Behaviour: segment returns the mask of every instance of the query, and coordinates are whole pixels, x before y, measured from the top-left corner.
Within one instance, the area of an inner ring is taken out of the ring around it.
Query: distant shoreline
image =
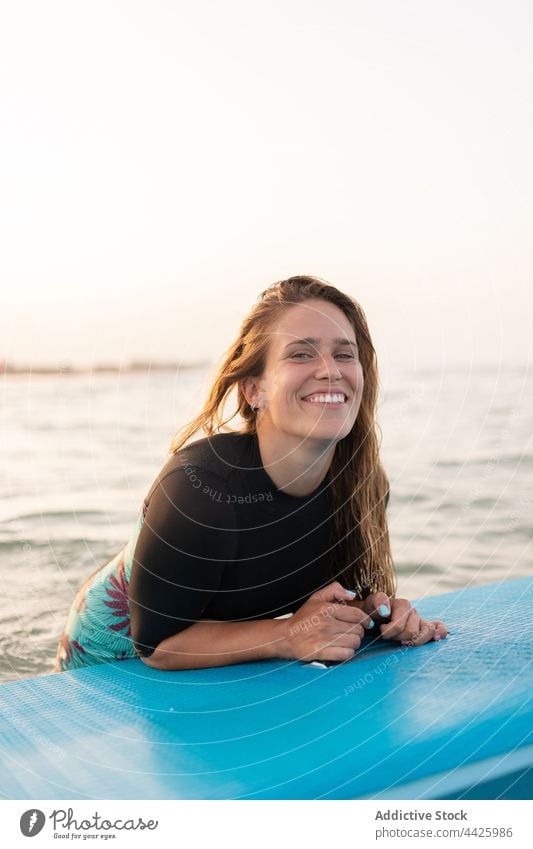
[[[154,363],[139,361],[134,361],[125,365],[105,364],[84,367],[67,365],[31,366],[4,363],[0,362],[0,376],[20,376],[24,375],[47,376],[71,376],[93,374],[120,374],[150,372],[162,372],[190,370],[207,367],[210,362]]]

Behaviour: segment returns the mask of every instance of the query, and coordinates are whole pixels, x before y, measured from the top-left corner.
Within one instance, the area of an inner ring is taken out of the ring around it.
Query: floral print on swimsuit
[[[128,591],[135,547],[146,513],[146,503],[138,514],[134,532],[128,543],[114,558],[97,569],[84,583],[78,592],[71,606],[63,633],[60,638],[55,661],[54,672],[136,657],[131,632]]]

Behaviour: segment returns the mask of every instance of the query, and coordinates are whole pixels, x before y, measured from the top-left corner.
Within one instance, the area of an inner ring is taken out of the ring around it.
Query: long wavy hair
[[[240,432],[257,433],[255,412],[250,407],[242,390],[241,381],[249,377],[261,378],[265,368],[270,333],[286,309],[310,299],[322,299],[340,307],[355,331],[364,379],[364,387],[358,415],[350,432],[337,443],[328,474],[327,492],[330,511],[329,532],[330,536],[329,557],[332,579],[355,591],[358,599],[363,600],[371,593],[382,591],[393,598],[396,593],[396,577],[391,553],[386,514],[390,483],[379,459],[378,425],[375,418],[379,380],[376,352],[373,346],[363,310],[355,300],[320,278],[305,276],[296,276],[274,283],[261,293],[258,300],[242,323],[237,337],[224,354],[218,366],[206,401],[199,415],[177,432],[171,443],[170,454],[175,454],[201,429],[209,436],[219,432],[239,413],[245,425]],[[234,388],[237,392],[237,408],[228,418],[223,419],[224,406]]]

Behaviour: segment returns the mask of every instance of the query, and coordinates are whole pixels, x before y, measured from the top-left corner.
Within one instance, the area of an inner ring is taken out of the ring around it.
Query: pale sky
[[[75,0],[4,3],[0,20],[0,199],[2,308],[0,312],[0,359],[36,364],[60,362],[83,365],[108,361],[217,359],[230,342],[261,289],[284,276],[307,273],[322,276],[357,299],[364,308],[382,364],[429,365],[530,362],[533,349],[533,186],[532,51],[533,6],[525,2],[302,0],[250,1]]]

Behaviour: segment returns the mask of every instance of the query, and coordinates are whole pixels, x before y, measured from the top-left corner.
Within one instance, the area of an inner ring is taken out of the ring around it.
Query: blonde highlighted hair
[[[358,415],[350,432],[337,443],[328,475],[327,493],[330,509],[330,558],[331,578],[356,591],[358,598],[362,600],[371,593],[381,591],[394,598],[396,592],[396,577],[391,553],[386,514],[390,483],[379,459],[378,426],[375,418],[379,383],[377,359],[363,310],[355,300],[319,278],[307,276],[296,276],[274,283],[265,290],[242,323],[237,337],[222,357],[205,403],[199,414],[175,435],[170,446],[170,454],[175,454],[201,429],[209,436],[221,431],[238,413],[244,421],[244,433],[256,433],[256,413],[249,407],[240,382],[249,377],[260,378],[265,369],[270,333],[286,309],[310,299],[322,299],[337,306],[349,320],[355,332],[364,379],[364,388]],[[227,419],[222,420],[223,407],[234,388],[237,392],[237,408]]]

